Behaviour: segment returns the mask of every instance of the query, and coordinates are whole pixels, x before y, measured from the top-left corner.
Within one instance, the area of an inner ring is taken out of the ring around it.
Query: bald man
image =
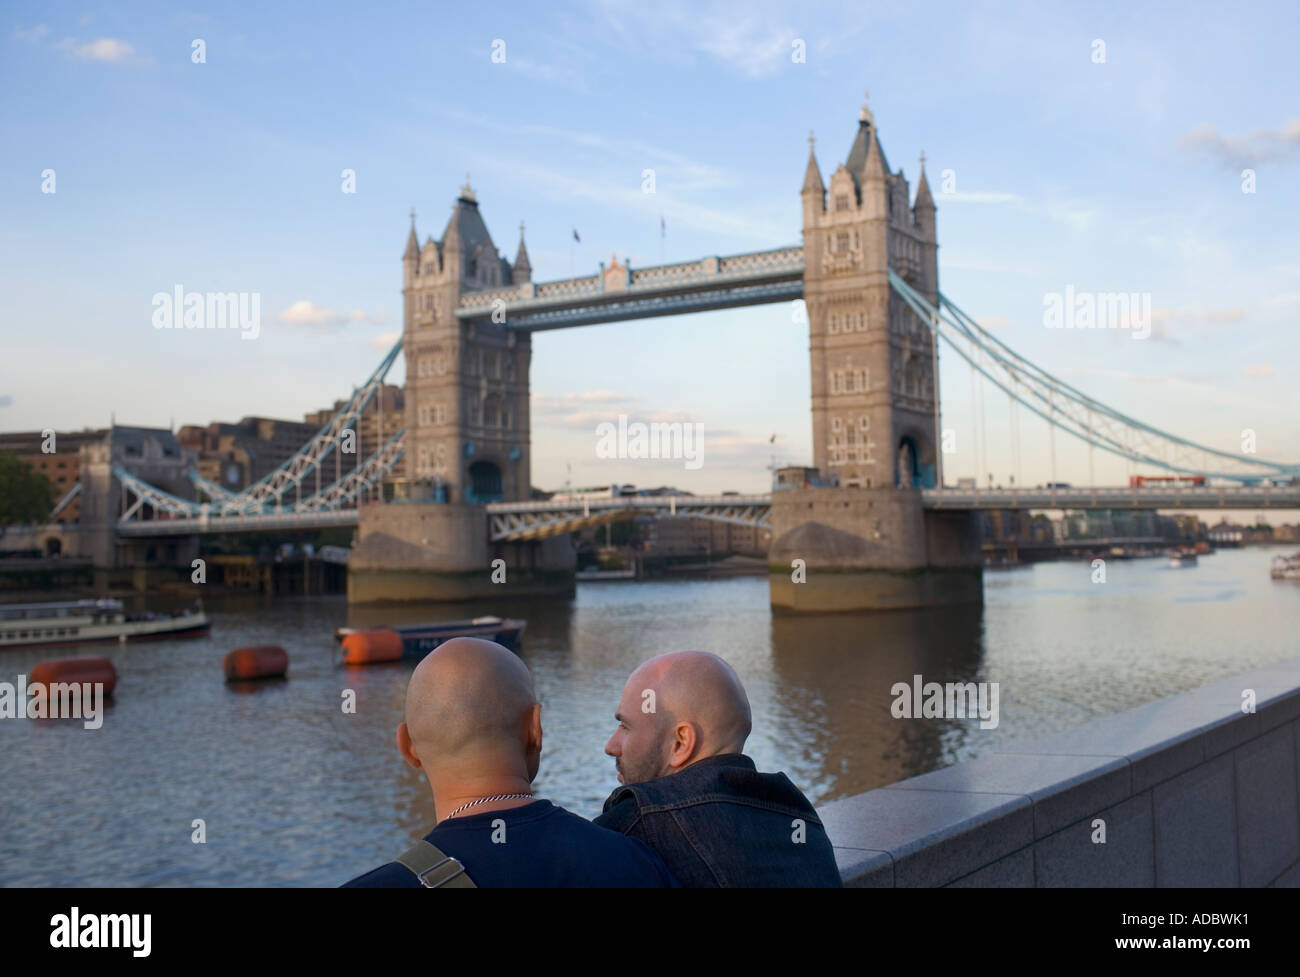
[[[429,847],[418,844],[399,859],[346,883],[345,887],[506,887],[668,887],[677,885],[659,857],[640,842],[601,827],[533,795],[531,785],[538,772],[542,745],[541,712],[529,670],[515,654],[493,641],[456,637],[439,646],[415,667],[407,689],[404,721],[397,728],[397,750],[411,766],[424,771],[433,795],[437,826],[423,838]]]
[[[640,665],[627,680],[615,716],[618,726],[604,749],[614,760],[621,786],[611,794],[595,823],[648,843],[685,887],[838,887],[842,884],[828,837],[811,804],[783,773],[760,773],[742,749],[751,731],[751,711],[744,687],[733,668],[715,655],[694,650],[661,655]]]

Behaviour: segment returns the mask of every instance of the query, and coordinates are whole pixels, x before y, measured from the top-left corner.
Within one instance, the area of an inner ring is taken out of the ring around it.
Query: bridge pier
[[[487,511],[483,505],[397,503],[363,507],[348,569],[348,601],[355,604],[422,601],[445,602],[509,596],[574,596],[576,554],[567,536],[524,542],[490,543]]]
[[[815,613],[912,608],[982,602],[982,557],[974,513],[929,511],[922,508],[921,491],[915,488],[836,488],[812,487],[773,492],[771,507],[772,543],[769,553],[770,603],[775,613]]]

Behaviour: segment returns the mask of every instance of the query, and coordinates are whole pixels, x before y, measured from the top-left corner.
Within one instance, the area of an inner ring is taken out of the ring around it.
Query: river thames
[[[528,625],[520,653],[535,674],[546,738],[537,793],[587,817],[594,816],[616,783],[613,761],[603,754],[624,680],[635,665],[656,653],[691,648],[713,651],[734,664],[746,685],[755,717],[747,751],[763,770],[784,770],[816,804],[869,789],[1300,653],[1300,584],[1269,579],[1269,558],[1282,550],[1256,548],[1205,555],[1195,568],[1171,569],[1163,558],[1110,562],[1105,583],[1094,583],[1087,562],[1060,562],[985,573],[983,607],[865,615],[772,617],[765,578],[579,585],[575,600],[350,609],[342,597],[208,601],[214,627],[209,637],[134,645],[5,653],[2,680],[10,682],[46,657],[105,654],[119,670],[118,688],[99,730],[74,721],[0,721],[0,885],[252,886],[336,885],[393,857],[432,826],[433,804],[423,777],[400,760],[393,742],[412,662],[359,668],[342,666],[332,631],[341,625],[376,626],[494,614],[526,617]],[[999,683],[998,725],[985,730],[977,719],[895,719],[891,687],[916,675],[927,681]],[[224,684],[220,660],[229,649],[254,643],[285,646],[291,661],[288,679],[239,688]],[[356,691],[356,714],[340,707],[346,689]],[[195,819],[202,819],[207,841],[194,843]]]

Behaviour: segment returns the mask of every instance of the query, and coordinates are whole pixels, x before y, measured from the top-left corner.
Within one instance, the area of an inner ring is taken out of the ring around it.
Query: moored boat
[[[1169,566],[1172,568],[1179,568],[1196,566],[1198,562],[1198,556],[1195,548],[1191,546],[1180,546],[1170,552],[1169,559]]]
[[[0,649],[79,644],[113,641],[120,642],[198,635],[210,630],[210,621],[199,605],[169,614],[149,612],[142,615],[128,615],[121,601],[114,599],[18,604],[0,604]]]
[[[391,628],[402,638],[404,657],[421,657],[453,637],[475,637],[496,642],[515,651],[526,627],[526,619],[504,619],[493,616],[484,616],[472,619],[403,626]],[[366,629],[344,628],[336,629],[335,638],[340,642],[349,635]]]
[[[575,580],[580,581],[598,581],[629,580],[636,579],[636,569],[627,569],[608,570],[596,569],[588,569],[575,572]]]
[[[1273,579],[1300,580],[1300,552],[1287,556],[1278,555],[1271,560],[1270,575]]]

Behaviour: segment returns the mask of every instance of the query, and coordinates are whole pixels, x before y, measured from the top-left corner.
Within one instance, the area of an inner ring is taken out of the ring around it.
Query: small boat
[[[1271,562],[1270,575],[1272,579],[1300,580],[1300,552],[1287,556],[1275,556]]]
[[[1180,568],[1197,566],[1198,560],[1198,556],[1195,548],[1190,546],[1180,546],[1169,553],[1169,566],[1172,568]]]
[[[472,619],[412,625],[391,628],[402,638],[405,657],[422,657],[444,642],[455,637],[476,637],[496,642],[512,650],[517,650],[518,643],[526,627],[526,619],[504,619],[493,616],[484,616]],[[340,642],[350,634],[371,629],[343,628],[336,629],[335,639]]]
[[[81,644],[112,641],[120,642],[200,635],[210,630],[210,621],[200,605],[171,613],[148,612],[141,615],[127,615],[121,600],[112,599],[23,604],[0,604],[0,649]]]
[[[575,579],[579,581],[603,581],[636,579],[636,569],[603,570],[599,569],[586,569],[575,572]]]

